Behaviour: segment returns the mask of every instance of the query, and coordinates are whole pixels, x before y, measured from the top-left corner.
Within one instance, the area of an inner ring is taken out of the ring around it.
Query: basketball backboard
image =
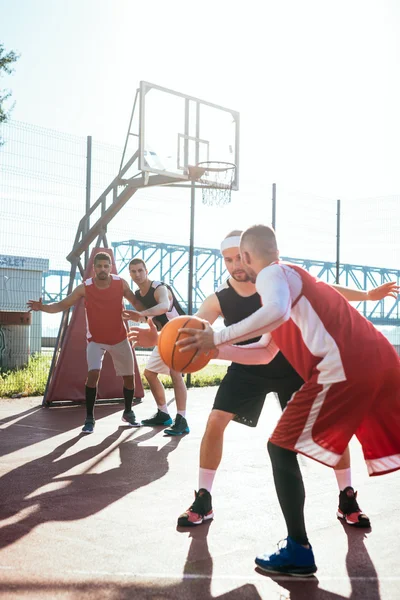
[[[234,163],[236,167],[232,189],[237,190],[239,182],[239,113],[235,111],[157,85],[142,81],[140,87],[139,150],[139,169],[143,172],[166,175],[174,178],[179,177],[184,181],[189,179],[189,167],[205,161],[212,161]]]

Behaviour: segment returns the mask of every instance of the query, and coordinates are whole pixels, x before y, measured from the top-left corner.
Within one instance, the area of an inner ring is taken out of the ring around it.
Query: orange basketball
[[[196,317],[187,315],[174,318],[165,325],[162,329],[158,339],[158,347],[160,355],[164,363],[170,368],[182,373],[192,373],[198,371],[207,365],[212,357],[210,353],[197,353],[196,349],[195,351],[180,352],[180,348],[175,346],[176,342],[183,339],[188,336],[184,333],[179,333],[178,329],[187,328],[205,329],[205,323]]]

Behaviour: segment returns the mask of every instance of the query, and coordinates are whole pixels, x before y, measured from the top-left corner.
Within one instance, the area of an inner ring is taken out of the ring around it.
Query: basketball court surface
[[[61,599],[254,600],[258,599],[285,600],[396,600],[400,598],[399,533],[400,503],[400,473],[368,479],[358,443],[352,442],[354,488],[358,490],[361,507],[371,518],[372,530],[354,530],[338,521],[336,514],[338,492],[335,478],[331,469],[300,457],[307,492],[306,519],[318,566],[316,577],[304,579],[265,576],[255,571],[255,555],[276,549],[276,543],[285,536],[285,528],[274,490],[266,440],[280,414],[276,398],[269,394],[258,428],[252,429],[232,422],[226,431],[223,462],[214,484],[213,495],[214,521],[196,528],[177,530],[176,519],[190,504],[196,487],[199,445],[217,388],[189,389],[187,417],[192,433],[182,438],[164,438],[162,428],[129,429],[121,425],[122,404],[101,404],[96,407],[96,427],[93,435],[80,434],[85,412],[83,405],[41,408],[41,398],[0,399],[0,450],[2,457],[0,469],[0,598]],[[147,391],[144,402],[134,408],[138,419],[149,417],[154,411],[154,401]],[[173,402],[170,413],[176,414]]]

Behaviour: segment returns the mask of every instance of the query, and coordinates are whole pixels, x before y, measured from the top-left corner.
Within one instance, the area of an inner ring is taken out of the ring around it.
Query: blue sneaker
[[[188,434],[190,431],[188,424],[185,418],[181,415],[177,413],[174,423],[171,428],[165,429],[164,434],[171,436],[179,436],[184,434]]]
[[[94,418],[89,417],[87,418],[86,419],[84,425],[81,431],[84,433],[89,434],[90,434],[94,432],[95,420]]]
[[[269,573],[276,573],[297,576],[312,576],[317,570],[311,545],[308,549],[297,543],[290,537],[286,537],[286,546],[278,547],[278,551],[271,555],[266,554],[256,557],[255,562],[260,569]]]

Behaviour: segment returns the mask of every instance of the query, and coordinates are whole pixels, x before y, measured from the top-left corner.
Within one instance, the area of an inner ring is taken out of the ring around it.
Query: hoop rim
[[[236,169],[236,165],[237,164],[224,161],[205,161],[195,164],[195,168],[203,169],[206,171],[217,172],[221,172]],[[213,164],[217,164],[224,165],[223,167],[212,167]]]

